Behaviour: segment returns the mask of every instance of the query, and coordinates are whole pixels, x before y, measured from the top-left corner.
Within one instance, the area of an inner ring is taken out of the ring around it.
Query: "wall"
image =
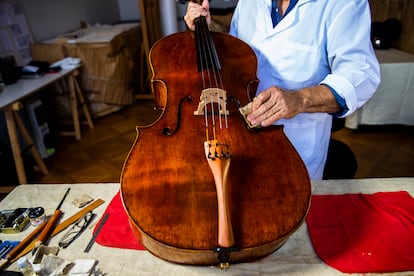
[[[120,14],[121,21],[139,21],[141,17],[140,18],[140,14],[138,2],[140,0],[118,0],[119,4]],[[186,11],[186,4],[176,4],[177,8],[177,17],[178,31],[182,31],[186,30],[186,26],[183,20],[183,17]],[[210,0],[210,7],[224,9],[233,7],[237,4],[238,0]],[[175,0],[171,0],[172,1],[176,2]],[[158,0],[159,2],[162,1]],[[154,0],[152,1],[158,1]],[[168,24],[168,22],[165,23]]]
[[[118,0],[31,0],[17,0],[18,5],[23,11],[30,26],[35,42],[40,42],[54,37],[63,33],[71,31],[80,27],[80,21],[82,20],[92,24],[100,23],[101,24],[112,24],[120,21],[120,14]]]
[[[40,42],[54,37],[63,33],[71,31],[80,27],[80,21],[85,21],[91,24],[112,24],[121,21],[136,21],[140,20],[138,0],[15,0],[23,11],[29,24],[35,42]],[[212,7],[225,8],[236,5],[237,0],[213,0],[209,3]],[[181,5],[178,6],[178,22],[180,30],[186,29],[181,18],[185,11]],[[13,0],[0,0],[0,2],[10,2]]]
[[[138,0],[118,0],[119,9],[120,11],[120,15],[121,21],[139,21],[140,19],[140,14],[139,9]]]

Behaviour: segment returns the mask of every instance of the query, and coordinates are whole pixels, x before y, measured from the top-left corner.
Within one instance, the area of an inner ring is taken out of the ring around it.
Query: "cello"
[[[171,262],[195,265],[219,265],[225,269],[232,263],[251,261],[268,255],[277,250],[303,222],[309,209],[311,194],[310,180],[305,165],[283,131],[283,126],[273,126],[262,128],[250,126],[243,115],[245,107],[249,105],[256,92],[258,81],[256,76],[257,62],[254,52],[246,43],[227,34],[209,31],[205,18],[201,16],[195,22],[195,32],[189,31],[172,34],[157,41],[150,50],[149,61],[152,73],[151,86],[156,106],[162,112],[152,124],[136,127],[137,136],[124,163],[121,175],[121,197],[132,231],[140,243],[155,256]]]

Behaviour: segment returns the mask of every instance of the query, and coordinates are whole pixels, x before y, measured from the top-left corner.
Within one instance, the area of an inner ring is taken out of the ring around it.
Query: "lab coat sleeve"
[[[230,27],[229,34],[235,37],[238,37],[238,27],[236,22],[238,22],[239,12],[238,13],[239,7],[239,5],[236,5],[235,11],[233,12],[232,19],[230,25]]]
[[[330,13],[330,19],[326,20],[327,38],[326,48],[328,61],[331,71],[321,83],[333,88],[345,101],[349,110],[340,117],[348,116],[364,104],[374,93],[380,82],[380,71],[378,62],[370,40],[371,22],[370,8],[367,0],[350,0],[344,5],[336,5],[341,7]],[[345,3],[345,1],[340,2]]]

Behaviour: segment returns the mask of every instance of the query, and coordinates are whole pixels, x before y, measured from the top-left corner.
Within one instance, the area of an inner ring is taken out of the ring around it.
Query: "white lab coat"
[[[239,0],[232,20],[230,33],[248,43],[254,50],[258,59],[258,68],[257,75],[260,81],[258,89],[258,93],[274,85],[290,90],[295,90],[324,83],[334,89],[341,97],[345,99],[348,110],[343,116],[349,115],[366,102],[374,93],[380,81],[379,65],[372,47],[370,40],[371,18],[368,0],[299,0],[295,7],[282,20],[274,29],[270,14],[271,0]],[[302,113],[291,119],[283,119],[276,124],[283,124],[286,134],[304,161],[311,179],[321,179],[323,173],[331,131],[332,117],[326,113]]]

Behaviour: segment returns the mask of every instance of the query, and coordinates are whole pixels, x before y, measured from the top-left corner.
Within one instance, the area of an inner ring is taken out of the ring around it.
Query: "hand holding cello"
[[[194,20],[199,17],[202,16],[206,17],[207,24],[210,25],[211,21],[211,18],[209,8],[209,1],[207,0],[202,0],[202,4],[199,4],[195,2],[191,1],[189,2],[187,7],[187,11],[184,17],[184,21],[185,21],[189,29],[193,31],[195,30],[195,27]]]

